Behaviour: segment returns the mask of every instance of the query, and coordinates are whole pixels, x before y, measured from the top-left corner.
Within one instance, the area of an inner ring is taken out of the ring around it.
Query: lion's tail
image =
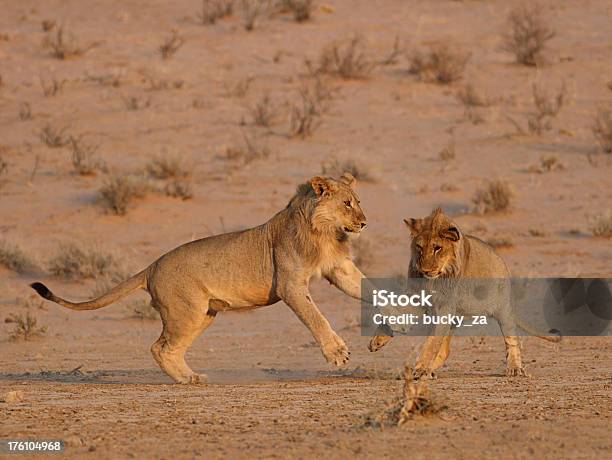
[[[36,282],[30,286],[42,297],[70,309],[79,311],[88,310],[95,310],[107,306],[137,289],[146,287],[146,270],[144,270],[119,284],[106,293],[99,297],[92,300],[77,303],[68,301],[57,296],[50,291],[43,283]]]
[[[542,333],[537,331],[527,324],[515,318],[515,321],[518,327],[522,329],[532,335],[542,339],[548,341],[556,343],[561,342],[562,338],[560,331],[552,329],[548,332],[555,335],[548,336],[546,335],[542,335]]]

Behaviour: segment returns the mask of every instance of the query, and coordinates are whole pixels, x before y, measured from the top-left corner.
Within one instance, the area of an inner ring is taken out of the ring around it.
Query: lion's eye
[[[351,205],[351,201],[349,200],[345,201],[344,200],[344,205],[349,208],[353,207]]]
[[[418,252],[422,252],[422,246],[418,244],[417,243],[416,248]]]
[[[437,246],[434,247],[434,254],[440,253],[439,252],[443,249],[441,248],[443,247],[435,245]]]

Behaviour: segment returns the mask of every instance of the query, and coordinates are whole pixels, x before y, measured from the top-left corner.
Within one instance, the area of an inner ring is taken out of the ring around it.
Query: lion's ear
[[[445,238],[455,242],[460,240],[459,239],[461,238],[461,234],[458,228],[454,226],[451,226],[441,232],[440,237]]]
[[[354,188],[357,182],[356,178],[350,173],[349,172],[345,172],[341,175],[340,180],[341,182],[352,188]]]
[[[328,179],[320,176],[316,176],[310,179],[310,183],[316,195],[320,197],[323,196],[328,196],[336,190],[337,186]]]
[[[409,219],[404,219],[404,222],[410,231],[411,235],[413,237],[419,233],[422,228],[423,220],[424,219],[407,218]]]

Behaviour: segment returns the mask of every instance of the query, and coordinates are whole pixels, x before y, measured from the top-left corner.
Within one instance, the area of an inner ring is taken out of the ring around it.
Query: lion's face
[[[317,176],[312,178],[310,183],[317,197],[317,204],[312,216],[312,227],[318,231],[334,233],[339,239],[345,239],[352,235],[358,235],[366,224],[366,218],[361,208],[359,199],[353,188],[356,182],[352,175],[344,173],[339,180]]]
[[[423,219],[409,219],[403,220],[409,228],[412,236],[411,250],[412,254],[411,262],[414,268],[426,278],[436,278],[450,275],[456,265],[456,259],[459,247],[462,243],[462,235],[457,226],[438,208],[429,216]]]

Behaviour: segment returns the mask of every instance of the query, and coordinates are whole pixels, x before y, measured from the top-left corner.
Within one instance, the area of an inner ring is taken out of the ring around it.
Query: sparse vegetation
[[[249,76],[241,79],[232,85],[224,82],[225,94],[226,97],[230,97],[243,98],[247,95],[251,85],[254,80],[254,76]]]
[[[377,176],[372,165],[367,162],[366,161],[356,157],[348,156],[341,158],[333,156],[322,163],[322,174],[331,176],[338,177],[345,172],[348,172],[359,181],[366,182],[377,182]]]
[[[189,170],[185,167],[182,157],[176,154],[170,154],[167,152],[163,152],[162,154],[155,158],[147,165],[146,169],[149,175],[157,179],[161,179],[180,178],[189,176],[190,174]]]
[[[402,396],[388,402],[383,410],[366,415],[364,426],[374,428],[383,428],[387,426],[401,426],[410,420],[420,416],[430,416],[438,413],[447,407],[435,401],[430,392],[426,380],[415,380],[413,376],[414,374],[412,367],[406,363],[403,374],[404,384]]]
[[[440,186],[440,191],[445,192],[456,192],[460,190],[460,188],[456,185],[452,183],[442,183]]]
[[[543,131],[552,129],[552,120],[557,117],[566,100],[567,92],[565,82],[563,82],[557,94],[551,95],[546,91],[542,85],[534,84],[532,88],[532,93],[535,111],[528,116],[528,130],[533,134],[541,134]]]
[[[23,102],[20,104],[19,113],[19,120],[24,121],[32,119],[32,113],[31,106],[29,102]]]
[[[49,272],[54,275],[70,279],[74,279],[108,277],[114,279],[121,280],[125,275],[125,268],[122,263],[114,253],[105,250],[95,245],[87,245],[83,243],[71,242],[62,244],[54,257],[49,261],[48,268]]]
[[[0,238],[0,266],[2,266],[17,273],[23,274],[35,272],[39,270],[38,263],[27,254],[16,244]]]
[[[39,327],[37,318],[28,311],[24,315],[23,313],[15,314],[10,314],[5,322],[16,324],[13,329],[9,334],[10,339],[14,341],[19,340],[28,341],[41,336],[45,334],[47,330],[46,326]]]
[[[543,8],[537,3],[530,2],[530,3],[525,2],[517,6],[511,10],[507,20],[509,31],[503,34],[503,40],[502,49],[514,54],[517,63],[529,66],[534,66],[542,63],[544,52],[548,41],[552,39],[555,35],[554,29],[549,26]]]
[[[528,168],[528,171],[532,173],[537,173],[541,174],[557,170],[565,170],[565,165],[559,161],[557,157],[553,155],[541,157],[539,165],[533,165]]]
[[[593,132],[604,153],[612,153],[612,107],[609,108],[603,107],[599,109],[594,121]]]
[[[77,138],[70,136],[69,141],[72,152],[72,164],[76,173],[83,176],[95,174],[96,171],[104,168],[103,162],[97,158],[96,153],[99,147],[99,145],[87,143],[84,141],[82,136]]]
[[[250,31],[254,30],[257,18],[259,17],[269,9],[269,0],[241,0],[241,11],[242,15],[243,23],[245,30]]]
[[[306,65],[311,75],[316,76],[323,74],[335,75],[347,80],[368,78],[375,67],[376,63],[366,56],[365,45],[363,38],[359,36],[356,36],[346,40],[337,41],[324,48],[320,55],[317,64],[306,59]]]
[[[293,13],[296,22],[302,22],[306,21],[310,19],[314,10],[315,5],[313,0],[282,0],[282,6],[287,10]]]
[[[279,108],[272,100],[269,93],[265,93],[256,103],[248,108],[250,115],[252,119],[252,123],[258,126],[269,128],[278,117],[280,112]]]
[[[491,180],[493,181],[488,181],[485,187],[477,190],[472,200],[475,206],[475,211],[481,214],[509,210],[514,193],[510,185],[505,180]]]
[[[130,204],[136,199],[145,197],[153,188],[146,178],[140,175],[115,175],[107,179],[99,191],[104,205],[113,213],[117,215],[125,215]]]
[[[455,159],[456,155],[455,144],[454,138],[439,152],[438,156],[441,161],[449,161]]]
[[[44,20],[42,21],[41,22],[41,27],[44,32],[48,32],[54,29],[56,25],[57,25],[55,20]]]
[[[1,188],[4,182],[2,178],[3,175],[8,175],[8,164],[1,155],[0,158],[0,186]]]
[[[220,19],[233,15],[234,4],[234,0],[202,0],[202,8],[197,14],[199,21],[204,25],[210,25],[215,24],[218,19]]]
[[[51,97],[49,96],[54,96],[62,92],[64,87],[67,82],[66,78],[60,80],[54,77],[49,81],[45,80],[41,75],[39,78],[40,85],[43,92],[44,96]]]
[[[424,81],[442,84],[449,84],[461,79],[466,65],[470,58],[470,54],[448,44],[432,45],[427,53],[418,51],[409,56],[410,65],[409,72],[417,76]]]
[[[173,179],[167,183],[164,189],[165,194],[172,197],[179,198],[183,200],[187,200],[192,199],[194,195],[192,182],[189,178],[183,177],[178,177]]]
[[[84,47],[79,44],[75,36],[71,33],[65,31],[63,26],[59,26],[50,31],[48,33],[43,42],[43,48],[49,50],[50,54],[57,59],[64,60],[76,57],[82,56],[90,50],[98,45],[98,43],[92,43]]]
[[[469,83],[457,91],[456,96],[457,100],[464,106],[464,116],[473,123],[476,124],[483,122],[484,120],[482,116],[479,112],[479,108],[490,106],[491,102],[487,96],[479,91],[473,83]]]
[[[149,107],[151,102],[150,98],[142,96],[125,96],[121,95],[122,100],[125,108],[129,111],[137,111]]]
[[[170,35],[166,37],[158,49],[160,54],[163,59],[168,59],[172,57],[183,46],[185,42],[184,38],[180,36],[176,30],[173,30]]]
[[[608,210],[607,212],[594,216],[589,219],[589,228],[592,234],[597,237],[612,238],[612,211]]]
[[[324,103],[331,98],[331,91],[324,86],[320,79],[316,79],[315,86],[304,84],[298,90],[299,98],[299,102],[294,102],[291,108],[289,132],[290,137],[296,137],[305,138],[311,136],[321,123],[321,117],[324,110]]]
[[[259,159],[264,159],[269,157],[270,151],[266,143],[261,142],[260,137],[255,133],[242,130],[243,146],[233,147],[228,147],[225,152],[224,157],[227,160],[231,161],[240,166],[243,166]]]
[[[40,130],[39,136],[40,140],[46,145],[51,148],[59,148],[65,146],[69,141],[69,136],[66,135],[66,133],[71,126],[65,125],[55,125],[48,123]]]

